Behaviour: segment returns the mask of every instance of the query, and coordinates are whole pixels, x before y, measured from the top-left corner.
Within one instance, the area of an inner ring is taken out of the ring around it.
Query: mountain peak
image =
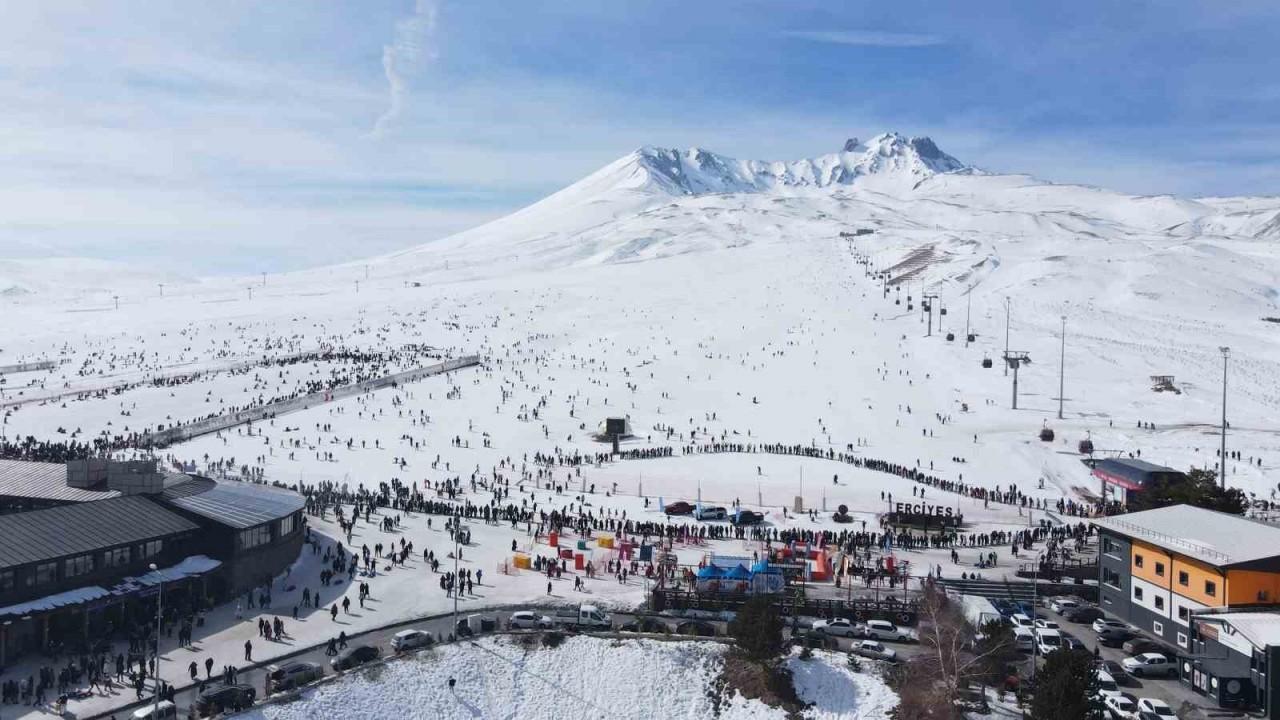
[[[873,175],[907,175],[913,184],[923,177],[968,169],[962,162],[943,152],[929,137],[908,137],[890,131],[876,136],[864,144],[856,138],[848,138],[839,153],[792,161],[737,160],[695,146],[684,151],[644,145],[626,159],[635,166],[634,172],[629,172],[625,186],[632,189],[643,187],[675,195],[692,195],[712,193],[758,192],[787,187],[826,187],[853,184],[863,177]]]

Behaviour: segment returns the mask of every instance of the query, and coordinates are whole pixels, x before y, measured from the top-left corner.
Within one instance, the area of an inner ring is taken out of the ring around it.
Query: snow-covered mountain
[[[969,170],[963,163],[942,151],[927,137],[905,137],[896,133],[885,133],[864,144],[854,138],[847,141],[840,152],[789,162],[733,159],[698,147],[684,151],[646,146],[632,153],[602,172],[615,176],[627,175],[627,180],[639,181],[632,187],[662,191],[672,195],[755,192],[786,188],[818,188],[839,185],[851,185],[864,176],[875,174],[900,174],[920,179],[939,173]]]

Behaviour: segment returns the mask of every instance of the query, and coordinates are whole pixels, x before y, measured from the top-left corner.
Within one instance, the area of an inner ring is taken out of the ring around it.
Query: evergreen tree
[[[1092,653],[1082,648],[1057,650],[1045,656],[1043,667],[1038,671],[1031,708],[1031,716],[1036,720],[1097,720],[1103,717],[1099,695],[1096,670]]]

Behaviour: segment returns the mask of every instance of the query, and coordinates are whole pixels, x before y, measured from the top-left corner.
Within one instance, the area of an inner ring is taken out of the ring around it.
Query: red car
[[[671,515],[687,515],[692,513],[695,509],[692,504],[682,501],[678,501],[667,505],[664,509],[664,513]]]

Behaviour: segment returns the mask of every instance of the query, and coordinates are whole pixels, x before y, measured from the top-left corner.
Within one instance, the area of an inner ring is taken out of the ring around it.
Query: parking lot
[[[1215,717],[1231,716],[1231,710],[1219,708],[1208,699],[1193,692],[1190,686],[1175,678],[1130,678],[1123,681],[1116,677],[1121,690],[1138,698],[1151,697],[1165,701],[1185,720],[1208,718],[1211,711]],[[1097,635],[1089,624],[1072,623],[1048,608],[1047,604],[1037,610],[1037,616],[1052,620],[1059,624],[1061,630],[1079,640],[1091,651],[1098,650],[1102,659],[1119,663],[1129,655],[1123,649],[1103,646],[1098,641]],[[1184,703],[1189,704],[1194,710],[1190,713],[1182,710]],[[1139,632],[1135,631],[1137,635],[1149,639],[1156,639]]]

